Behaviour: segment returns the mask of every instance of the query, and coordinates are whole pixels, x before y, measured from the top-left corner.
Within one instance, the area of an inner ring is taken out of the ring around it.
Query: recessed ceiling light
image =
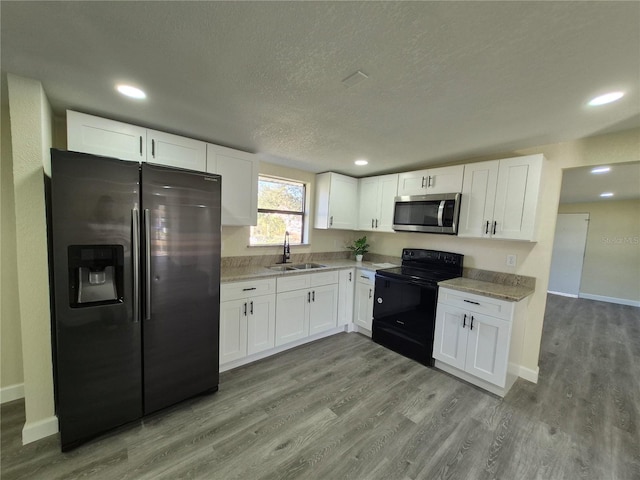
[[[610,167],[596,167],[598,168],[593,168],[591,171],[592,174],[597,174],[606,173],[610,171]]]
[[[365,73],[359,70],[354,73],[346,78],[342,80],[343,85],[348,88],[350,88],[369,78]]]
[[[146,99],[146,93],[142,90],[136,87],[129,85],[120,84],[116,86],[117,91],[126,96],[131,98],[138,99]]]
[[[354,164],[359,166],[363,166],[368,164],[368,161],[364,159],[359,159],[354,162]]]
[[[604,192],[606,193],[602,193],[601,192],[600,197],[610,197],[614,196],[614,193],[610,192]]]
[[[597,106],[606,104],[611,103],[618,100],[624,96],[624,92],[619,91],[615,92],[611,92],[594,98],[588,102],[588,105],[593,106]]]

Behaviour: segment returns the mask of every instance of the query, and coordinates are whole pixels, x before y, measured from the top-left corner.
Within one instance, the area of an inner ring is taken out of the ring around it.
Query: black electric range
[[[438,282],[462,276],[464,256],[456,253],[430,250],[405,248],[402,253],[402,266],[376,271],[372,336],[373,341],[426,365],[432,366],[434,361],[432,356],[438,288]]]

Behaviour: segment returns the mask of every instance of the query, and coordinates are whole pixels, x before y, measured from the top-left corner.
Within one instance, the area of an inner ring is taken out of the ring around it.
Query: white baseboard
[[[561,292],[554,291],[548,290],[548,292],[547,293],[556,295],[561,296],[573,298],[578,298],[578,295]]]
[[[640,301],[631,300],[605,296],[584,293],[580,293],[578,298],[581,298],[612,303],[631,306],[640,307]]]
[[[533,383],[538,383],[539,367],[538,367],[534,370],[526,368],[520,365],[519,369],[518,376],[524,379]]]
[[[0,388],[0,404],[2,404],[13,401],[19,399],[24,398],[24,383],[12,385],[6,387]]]
[[[25,423],[22,432],[22,441],[23,445],[28,444],[57,433],[59,429],[57,416],[53,416],[41,420],[30,423]]]

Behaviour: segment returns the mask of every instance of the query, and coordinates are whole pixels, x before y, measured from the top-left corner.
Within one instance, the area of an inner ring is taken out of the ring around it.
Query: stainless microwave
[[[440,194],[409,196],[395,196],[395,202],[393,222],[393,229],[397,231],[449,234],[453,235],[457,234],[460,209],[461,193]]]

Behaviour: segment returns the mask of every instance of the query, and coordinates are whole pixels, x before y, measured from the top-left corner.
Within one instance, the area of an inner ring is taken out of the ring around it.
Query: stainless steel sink
[[[321,268],[326,266],[315,263],[303,263],[301,264],[278,264],[267,266],[268,269],[276,271],[283,271],[281,272],[290,271],[303,270]]]
[[[297,264],[291,265],[292,268],[297,270],[312,269],[321,268],[326,266],[324,265],[319,264],[315,263],[304,263],[302,264]]]
[[[271,270],[284,272],[285,271],[291,271],[298,270],[291,265],[276,264],[278,265],[272,265],[265,267]]]

